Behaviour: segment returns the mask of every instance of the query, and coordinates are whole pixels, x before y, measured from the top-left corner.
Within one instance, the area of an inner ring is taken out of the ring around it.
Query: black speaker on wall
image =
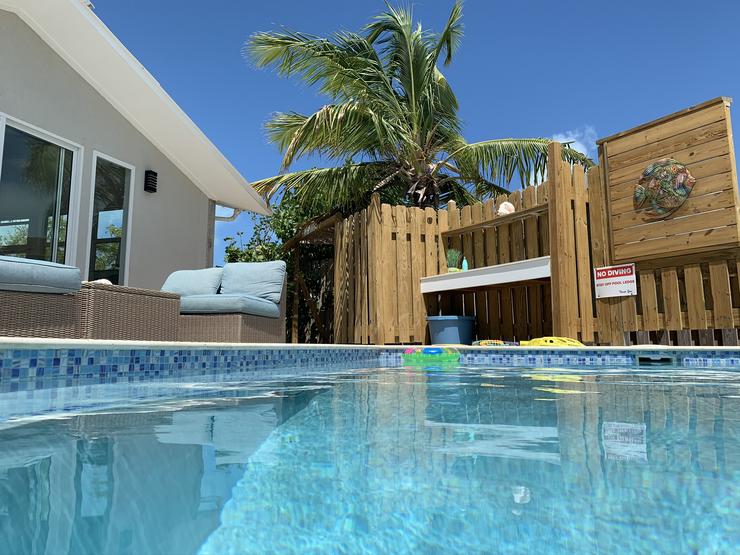
[[[156,171],[150,170],[146,170],[145,173],[144,185],[144,189],[146,192],[153,193],[157,192],[157,185],[158,175]]]

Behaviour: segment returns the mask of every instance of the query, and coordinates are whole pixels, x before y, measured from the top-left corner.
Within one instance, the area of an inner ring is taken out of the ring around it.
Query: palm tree
[[[388,7],[387,11],[375,17],[361,34],[341,32],[325,38],[289,31],[257,33],[250,38],[245,49],[259,67],[274,67],[281,76],[297,76],[333,99],[310,116],[292,112],[275,114],[266,125],[268,137],[283,152],[281,174],[252,183],[258,191],[269,198],[282,191],[293,191],[305,207],[320,211],[330,208],[348,211],[365,205],[375,191],[388,202],[436,207],[451,198],[464,203],[474,199],[504,192],[516,173],[524,186],[544,179],[549,138],[499,139],[469,144],[462,138],[457,99],[437,63],[442,59],[445,66],[451,62],[462,37],[462,3],[457,0],[442,33],[431,33],[414,24],[411,9]],[[288,172],[296,158],[316,154],[337,164],[331,167]],[[586,156],[566,146],[562,156],[570,162],[591,165]]]

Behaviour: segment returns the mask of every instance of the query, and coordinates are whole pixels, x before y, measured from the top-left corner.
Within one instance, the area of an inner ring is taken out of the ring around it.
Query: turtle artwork
[[[678,209],[683,204],[690,194],[696,181],[684,164],[672,158],[663,158],[647,166],[636,186],[633,197],[635,210],[642,210],[648,218],[656,220],[666,218]]]

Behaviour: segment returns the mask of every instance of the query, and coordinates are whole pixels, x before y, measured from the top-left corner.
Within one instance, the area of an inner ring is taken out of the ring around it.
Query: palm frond
[[[259,193],[269,199],[282,192],[292,191],[301,205],[312,210],[325,206],[347,211],[367,203],[377,184],[396,171],[397,167],[387,162],[367,162],[356,164],[348,164],[338,167],[309,169],[279,175],[253,182],[252,186]]]
[[[318,86],[321,92],[333,98],[343,100],[360,100],[386,117],[399,117],[402,111],[396,94],[375,49],[360,35],[349,33],[339,33],[328,39],[291,31],[275,33],[257,33],[252,35],[245,46],[245,53],[260,67],[273,67],[282,77],[299,76],[306,84]]]
[[[551,140],[545,138],[519,139],[500,139],[468,144],[460,148],[455,158],[465,160],[468,165],[474,164],[479,168],[483,178],[489,181],[498,183],[497,188],[507,185],[511,182],[515,175],[519,177],[522,187],[543,181],[546,175],[547,163],[547,148]],[[566,145],[562,150],[563,159],[571,163],[577,163],[589,167],[593,164],[588,157]]]
[[[423,99],[429,97],[428,88],[434,80],[435,59],[429,38],[420,25],[414,27],[412,11],[402,8],[393,8],[389,6],[388,11],[375,17],[372,23],[366,26],[368,44],[377,44],[380,48],[381,59],[385,60],[385,69],[405,101],[407,107],[410,124],[415,136],[422,127],[422,118],[424,110]]]
[[[326,105],[310,116],[292,113],[274,115],[266,125],[269,140],[277,145],[284,154],[281,171],[286,170],[296,158],[309,154],[320,154],[336,159],[352,158],[359,154],[376,158],[382,155],[393,156],[395,145],[410,139],[405,129],[394,122],[381,117],[358,102],[345,102],[337,105]]]
[[[450,65],[453,56],[461,41],[463,33],[462,16],[462,4],[461,0],[456,0],[451,12],[444,30],[436,39],[436,44],[434,50],[434,56],[435,64],[444,49],[445,52],[444,66]]]

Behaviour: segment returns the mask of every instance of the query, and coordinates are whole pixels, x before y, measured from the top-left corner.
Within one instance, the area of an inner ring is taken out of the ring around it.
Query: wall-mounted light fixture
[[[156,171],[150,170],[146,170],[145,173],[144,185],[144,189],[146,192],[153,193],[157,192],[157,185],[158,175]]]

